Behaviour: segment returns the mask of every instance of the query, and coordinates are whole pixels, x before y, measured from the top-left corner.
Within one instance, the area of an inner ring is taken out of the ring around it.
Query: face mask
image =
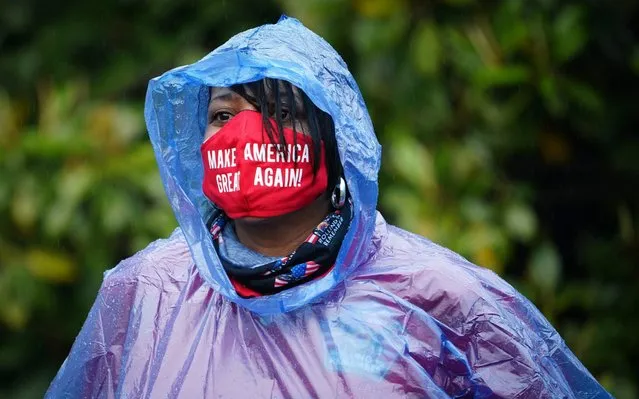
[[[312,162],[313,150],[311,137],[287,128],[282,129],[286,142],[286,151],[279,151],[280,145],[268,142],[268,136],[264,130],[261,113],[253,111],[242,111],[236,115],[215,134],[202,144],[201,148],[204,170],[203,193],[232,219],[247,217],[267,218],[283,215],[300,209],[308,205],[327,190],[327,176],[323,144],[321,150],[319,169],[314,177]],[[275,133],[277,130],[275,123],[271,118]]]

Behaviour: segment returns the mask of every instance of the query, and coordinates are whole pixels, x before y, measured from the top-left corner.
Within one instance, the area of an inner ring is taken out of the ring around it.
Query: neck
[[[283,257],[288,255],[293,251],[298,248],[330,211],[329,202],[325,196],[321,196],[311,204],[297,211],[281,216],[270,218],[244,218],[234,220],[235,231],[240,242],[246,247],[266,256],[277,257]]]

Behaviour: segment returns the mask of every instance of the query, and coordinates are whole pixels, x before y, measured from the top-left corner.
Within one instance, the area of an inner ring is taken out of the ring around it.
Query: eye
[[[280,112],[280,117],[282,121],[287,121],[290,119],[291,115],[289,110],[285,108],[282,108]]]
[[[210,118],[209,123],[216,123],[223,124],[231,120],[234,115],[230,112],[226,111],[219,111],[214,113],[213,113],[211,117]]]

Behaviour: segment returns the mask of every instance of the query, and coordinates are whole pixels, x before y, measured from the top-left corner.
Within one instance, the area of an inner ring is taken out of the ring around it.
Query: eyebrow
[[[233,99],[236,94],[232,92],[228,92],[224,93],[221,93],[216,95],[211,98],[210,102],[217,100],[230,101]]]

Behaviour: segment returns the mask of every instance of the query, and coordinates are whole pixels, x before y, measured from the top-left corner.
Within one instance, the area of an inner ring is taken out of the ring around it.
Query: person
[[[180,227],[167,239],[158,240],[106,273],[96,301],[69,354],[46,394],[47,398],[180,398],[348,398],[445,398],[449,397],[504,398],[610,398],[574,355],[542,314],[510,285],[491,272],[426,239],[388,224],[376,209],[381,150],[359,89],[343,61],[330,45],[295,19],[283,17],[279,22],[242,32],[196,63],[172,70],[150,81],[146,99],[145,118],[165,188]]]

